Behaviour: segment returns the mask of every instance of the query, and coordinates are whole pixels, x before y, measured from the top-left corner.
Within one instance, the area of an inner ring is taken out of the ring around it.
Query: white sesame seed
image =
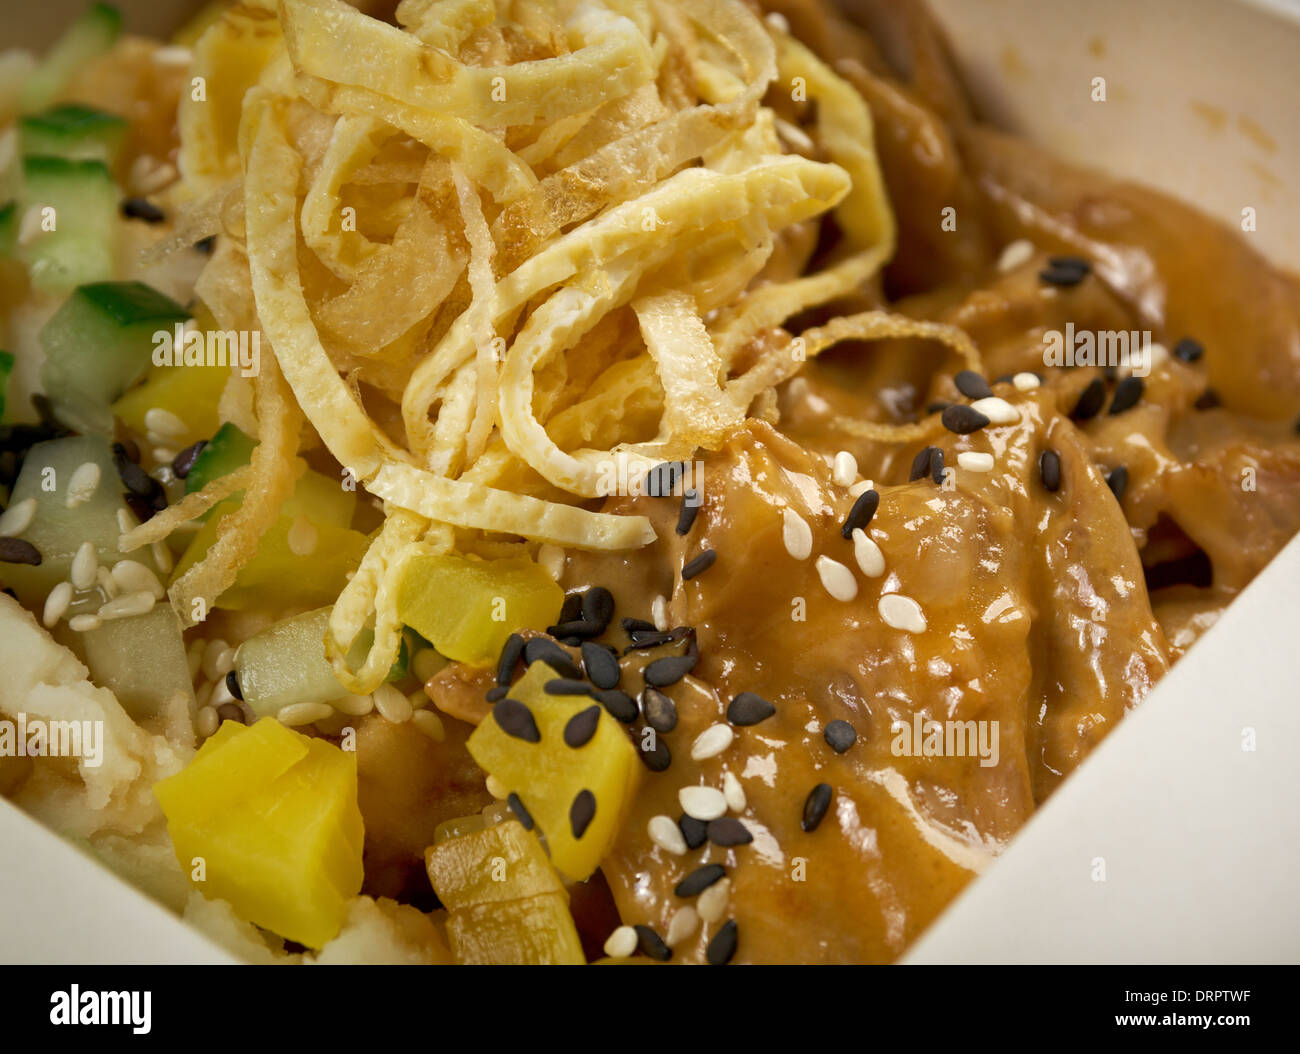
[[[336,699],[331,700],[331,704],[336,710],[349,716],[363,717],[374,709],[374,701],[371,695],[362,695],[348,694]]]
[[[66,507],[71,509],[88,501],[92,498],[101,480],[101,469],[97,463],[88,461],[81,464],[73,471],[67,486],[65,500]]]
[[[411,664],[412,669],[417,679],[424,683],[432,678],[448,665],[448,659],[432,648],[421,648],[416,653]]]
[[[412,719],[413,709],[403,693],[393,685],[389,683],[383,683],[372,693],[376,709],[385,719],[394,724],[401,724]]]
[[[161,599],[165,593],[163,586],[153,571],[146,566],[134,560],[126,559],[115,564],[111,572],[113,580],[122,591],[136,592],[145,591],[152,593],[155,599]]]
[[[204,681],[196,690],[196,699],[197,705],[201,707],[207,704],[213,692],[214,686],[214,682],[210,681]]]
[[[507,798],[510,792],[497,778],[489,774],[486,778],[486,788],[493,797],[499,800]]]
[[[537,554],[537,561],[552,579],[558,580],[563,572],[566,562],[566,555],[563,549],[551,544],[544,544],[539,547]]]
[[[731,744],[734,738],[734,732],[730,726],[726,724],[719,723],[711,726],[698,735],[691,746],[690,756],[694,760],[703,760],[717,756],[726,750]]]
[[[899,594],[886,594],[879,599],[878,610],[883,621],[893,628],[916,634],[924,632],[926,628],[926,620],[919,604],[912,598]]]
[[[42,619],[45,628],[52,628],[63,616],[70,606],[73,596],[73,589],[71,583],[66,581],[61,581],[55,585],[48,595],[45,602]]]
[[[1151,342],[1147,347],[1149,359],[1148,368],[1153,370],[1165,363],[1169,357],[1169,353],[1166,347],[1162,344],[1158,342]]]
[[[660,814],[651,818],[647,826],[647,831],[650,838],[655,844],[666,851],[675,855],[683,855],[689,850],[683,834],[677,823],[668,816]]]
[[[37,507],[37,502],[35,498],[28,498],[11,505],[0,516],[0,537],[15,537],[21,535],[30,525],[34,517]]]
[[[217,677],[224,681],[225,677],[234,667],[234,662],[237,652],[236,648],[228,647],[218,654],[215,660],[215,666]]]
[[[416,689],[406,696],[414,712],[430,706],[430,699],[423,689]]]
[[[155,599],[153,593],[144,591],[123,594],[108,601],[99,608],[98,613],[101,619],[108,620],[129,617],[148,613],[155,605]]]
[[[188,646],[186,655],[190,678],[193,682],[199,671],[203,653],[203,644],[202,640],[195,640]]]
[[[178,45],[159,46],[152,54],[153,61],[160,64],[167,65],[187,66],[192,62],[193,54],[189,48]]]
[[[169,574],[175,564],[170,550],[165,542],[160,540],[153,543],[151,547],[151,552],[160,573],[164,575]]]
[[[290,550],[295,556],[309,556],[315,551],[318,541],[318,532],[312,523],[303,516],[298,516],[292,522],[288,530],[286,539]]]
[[[729,771],[724,774],[723,783],[723,794],[729,808],[735,812],[743,812],[747,804],[747,798],[742,785],[734,772]]]
[[[208,705],[215,708],[227,703],[236,703],[238,702],[230,691],[226,680],[224,678],[214,683],[213,689],[209,698]]]
[[[784,15],[776,11],[770,11],[764,17],[768,25],[779,32],[788,34],[790,31],[790,24]]]
[[[715,788],[705,786],[693,785],[682,788],[678,793],[679,802],[684,812],[695,819],[707,822],[722,816],[727,812],[727,804],[723,793]]]
[[[81,544],[76,553],[71,564],[69,577],[74,588],[84,591],[91,588],[95,583],[98,564],[95,547],[92,542],[86,541]]]
[[[606,955],[611,958],[628,958],[634,954],[638,945],[638,934],[632,926],[622,925],[615,929],[609,936],[604,944],[603,949]]]
[[[187,424],[176,415],[165,409],[157,407],[152,407],[145,413],[144,422],[147,430],[165,438],[173,440],[185,438],[189,431]]]
[[[883,554],[876,542],[868,536],[862,528],[855,528],[852,533],[855,559],[863,574],[872,578],[881,576],[885,569],[885,562]]]
[[[658,631],[666,631],[669,627],[669,622],[666,598],[662,595],[656,595],[651,606],[651,620]]]
[[[857,594],[857,583],[851,571],[845,565],[823,555],[816,559],[816,568],[824,588],[835,599],[845,602],[853,600]]]
[[[1036,374],[1029,372],[1021,372],[1014,375],[1012,379],[1012,383],[1017,390],[1024,392],[1035,390],[1040,387],[1041,382]]]
[[[220,718],[213,706],[204,706],[198,709],[196,720],[196,730],[199,736],[206,739],[216,732],[220,723]]]
[[[700,922],[696,909],[690,905],[686,905],[678,910],[672,917],[665,935],[665,942],[670,948],[678,945],[687,939],[698,929]]]
[[[864,479],[853,484],[849,489],[849,495],[855,498],[859,497],[868,490],[874,488],[874,482],[868,479]]]
[[[166,162],[161,162],[149,154],[142,154],[133,162],[129,177],[131,183],[139,194],[147,195],[160,190],[177,178],[177,172],[174,166]]]
[[[832,465],[832,481],[837,485],[843,487],[850,487],[857,478],[858,472],[857,460],[851,452],[840,450],[834,457]]]
[[[137,527],[139,522],[128,508],[119,508],[116,513],[119,533],[124,534]]]
[[[782,510],[783,522],[783,541],[788,554],[797,560],[806,560],[811,553],[813,539],[811,529],[807,522],[793,509],[787,507]]]
[[[102,626],[103,620],[99,615],[86,613],[77,615],[70,619],[68,624],[70,629],[76,632],[82,633],[97,629]]]
[[[976,400],[971,403],[971,408],[984,415],[994,425],[1001,425],[1014,424],[1020,420],[1020,414],[1018,410],[1004,399],[996,396]]]
[[[283,724],[289,727],[296,727],[310,724],[327,719],[334,714],[333,708],[326,703],[316,702],[306,702],[286,705],[277,711],[276,718]]]
[[[423,709],[414,712],[410,723],[434,742],[444,742],[446,738],[446,732],[445,727],[438,714],[431,710]]]
[[[729,901],[731,879],[724,877],[711,885],[700,894],[695,905],[697,913],[703,922],[712,923],[719,921],[726,912]]]
[[[170,462],[178,455],[178,451],[171,447],[164,444],[154,445],[151,451],[151,455],[154,461],[161,463]]]
[[[1018,239],[1005,246],[1000,255],[997,264],[998,272],[1006,273],[1023,265],[1033,257],[1035,250],[1033,243],[1026,239]]]
[[[994,458],[991,453],[972,451],[965,451],[958,454],[958,464],[960,468],[972,472],[984,473],[990,471],[994,465]]]
[[[222,638],[211,638],[204,646],[203,657],[201,666],[204,676],[207,680],[214,681],[220,676],[217,665],[218,658],[229,648],[229,644]]]
[[[104,594],[106,599],[112,599],[119,595],[121,591],[118,585],[113,579],[111,573],[108,569],[101,565],[96,569],[96,583]]]

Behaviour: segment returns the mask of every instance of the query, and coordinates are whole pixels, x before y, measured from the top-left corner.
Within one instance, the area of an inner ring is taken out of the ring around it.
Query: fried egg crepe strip
[[[473,297],[469,310],[469,325],[476,347],[475,393],[476,405],[472,422],[465,438],[465,458],[471,463],[480,456],[494,425],[498,383],[497,338],[491,321],[496,317],[496,286],[493,264],[495,249],[477,193],[460,169],[453,165],[452,174],[466,235],[470,244],[469,279]]]
[[[191,493],[120,536],[119,549],[123,552],[130,552],[168,537],[174,530],[199,517],[236,491],[246,489],[253,477],[252,469],[248,466],[242,466],[229,473],[217,477],[198,491]]]

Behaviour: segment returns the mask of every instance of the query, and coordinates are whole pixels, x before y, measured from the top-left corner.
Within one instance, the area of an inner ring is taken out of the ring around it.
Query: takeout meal
[[[1300,528],[1300,285],[1256,254],[1242,231],[1151,190],[1066,164],[977,120],[937,27],[920,3],[707,0],[405,0],[396,6],[325,0],[212,0],[169,42],[124,35],[118,11],[93,3],[46,54],[0,53],[1,596],[0,793],[250,962],[886,962],[897,958]]]

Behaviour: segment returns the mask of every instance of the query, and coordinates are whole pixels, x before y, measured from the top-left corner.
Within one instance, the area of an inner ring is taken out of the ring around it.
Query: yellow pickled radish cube
[[[219,427],[217,407],[223,390],[231,372],[228,367],[199,365],[153,366],[142,384],[121,396],[113,406],[114,415],[139,435],[144,436],[149,430],[146,420],[149,411],[156,408],[168,412],[185,426],[185,432],[174,437],[168,436],[167,446],[180,450],[202,439],[209,439]]]
[[[167,820],[177,858],[192,883],[207,897],[226,900],[241,918],[309,947],[319,948],[340,931],[349,901],[359,893],[362,882],[363,823],[357,801],[356,757],[323,740],[304,737],[267,718],[248,728],[227,722],[186,769],[154,787]],[[294,752],[285,749],[285,735],[297,742]]]
[[[487,903],[519,899],[544,893],[559,893],[567,900],[567,893],[535,834],[528,832],[517,820],[509,820],[480,830],[443,841],[426,850],[426,864],[432,887],[445,907],[454,910]]]
[[[477,965],[582,965],[586,962],[565,895],[558,893],[542,893],[518,900],[489,903],[454,911],[449,914],[446,926],[449,943],[457,963]]]
[[[547,695],[542,687],[558,675],[539,661],[510,689],[509,698],[528,707],[541,738],[535,743],[505,731],[497,717],[507,705],[503,699],[467,740],[468,750],[478,765],[518,797],[546,839],[552,865],[570,880],[586,880],[610,848],[641,776],[641,764],[624,728],[589,697]],[[594,733],[581,745],[573,748],[565,742],[565,729],[571,719],[594,706],[598,709]]]
[[[258,793],[307,756],[309,740],[276,721],[263,720],[249,727],[233,721],[224,721],[218,731],[205,742],[187,766],[179,773],[154,785],[154,792],[170,823],[198,823],[214,813],[220,813],[247,796]]]
[[[402,621],[417,631],[445,657],[479,667],[496,661],[508,636],[522,627],[543,630],[558,618],[564,599],[563,590],[542,567],[526,557],[486,560],[453,554],[415,556],[405,564],[397,591],[397,609]]]

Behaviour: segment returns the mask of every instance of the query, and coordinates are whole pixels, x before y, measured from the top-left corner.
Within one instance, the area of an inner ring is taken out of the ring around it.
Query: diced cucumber
[[[179,619],[170,605],[163,599],[145,614],[105,621],[100,627],[81,634],[87,663],[94,682],[112,690],[128,713],[137,720],[152,717],[175,695],[180,694],[193,709],[196,704]]]
[[[186,492],[191,493],[200,490],[213,480],[249,463],[256,441],[230,422],[222,424],[195,460],[185,480]]]
[[[73,557],[83,542],[92,542],[100,565],[109,567],[127,556],[157,571],[148,549],[125,555],[118,550],[120,531],[118,512],[126,508],[108,440],[97,436],[74,436],[35,444],[28,453],[12,492],[11,504],[34,498],[38,504],[32,522],[20,535],[39,551],[43,561],[37,566],[0,563],[0,578],[27,607],[39,610],[51,588],[69,575]],[[68,507],[68,488],[77,469],[87,461],[97,466],[100,476],[98,484],[87,500]]]
[[[325,656],[324,641],[332,608],[324,607],[275,623],[242,644],[236,657],[235,667],[241,693],[246,704],[259,716],[272,716],[283,706],[304,702],[329,702],[349,694],[335,677]],[[348,661],[354,669],[362,663],[373,640],[373,631],[362,630],[349,652]],[[401,679],[406,674],[407,652],[404,640],[399,655],[388,676],[389,681]]]
[[[28,265],[33,286],[44,293],[65,290],[82,283],[106,280],[113,274],[118,200],[118,190],[106,165],[100,161],[28,155],[22,160],[23,188],[21,203],[24,214],[31,208],[41,209],[42,226],[30,243],[19,246],[17,255]]]
[[[25,112],[34,112],[46,108],[63,90],[71,76],[81,67],[110,48],[120,34],[122,25],[121,13],[115,8],[105,3],[94,3],[68,28],[47,54],[37,69],[28,79],[21,92],[20,105]]]
[[[40,331],[39,338],[46,356],[41,371],[42,386],[53,399],[56,412],[68,425],[81,430],[107,432],[112,430],[111,403],[142,378],[150,367],[155,332],[169,330],[190,316],[179,304],[141,282],[104,282],[78,287]]]
[[[3,420],[6,402],[8,380],[13,368],[15,360],[12,353],[0,350],[0,421]]]
[[[119,161],[128,126],[122,117],[69,102],[38,114],[28,115],[19,120],[20,149],[25,156],[42,155],[77,160],[98,160],[113,168]]]

